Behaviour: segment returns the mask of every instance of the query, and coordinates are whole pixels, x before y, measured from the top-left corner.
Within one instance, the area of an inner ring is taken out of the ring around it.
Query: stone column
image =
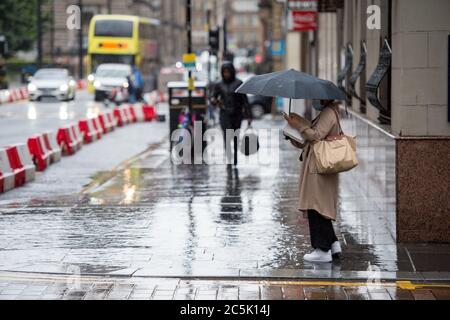
[[[412,242],[421,241],[450,242],[450,205],[449,201],[450,179],[449,153],[450,147],[450,124],[448,120],[448,58],[450,27],[450,2],[446,0],[423,1],[417,0],[396,0],[393,6],[393,22],[392,107],[393,114],[392,125],[393,132],[398,135],[396,155],[397,179],[397,232],[399,241]]]

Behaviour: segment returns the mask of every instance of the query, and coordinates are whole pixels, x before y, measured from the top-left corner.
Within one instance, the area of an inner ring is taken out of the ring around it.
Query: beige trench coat
[[[314,121],[311,125],[305,121],[298,129],[307,142],[302,156],[303,160],[300,176],[300,188],[299,210],[305,214],[307,210],[312,209],[329,219],[336,220],[337,212],[338,176],[338,174],[328,174],[326,175],[318,174],[315,162],[315,156],[312,147],[313,142],[325,139],[328,136],[338,135],[340,132],[338,119],[336,113],[332,108],[338,111],[337,105],[330,107],[326,107]]]

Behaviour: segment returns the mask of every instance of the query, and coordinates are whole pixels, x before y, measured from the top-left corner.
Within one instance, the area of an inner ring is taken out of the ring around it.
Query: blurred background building
[[[264,51],[263,52],[263,61],[257,70],[263,73],[273,71],[283,70],[285,68],[286,42],[285,18],[286,6],[283,1],[265,0],[259,0],[259,15],[262,26],[263,42]]]
[[[230,0],[228,31],[229,33],[229,48],[233,50],[246,49],[252,53],[261,52],[263,47],[263,32],[262,24],[259,18],[259,9],[257,0]]]
[[[174,63],[179,60],[186,47],[185,12],[186,11],[184,1],[173,0],[82,0],[82,9],[83,49],[85,53],[87,49],[89,23],[92,17],[97,14],[118,14],[135,15],[154,18],[161,20],[161,27],[159,35],[159,43],[160,61],[161,65],[166,65]],[[43,41],[43,55],[46,62],[69,66],[74,72],[78,67],[78,30],[69,30],[66,25],[68,15],[66,11],[69,6],[74,4],[77,5],[81,2],[65,0],[51,0],[43,4],[42,11],[48,13],[51,18],[44,30]],[[167,42],[166,39],[173,39]]]

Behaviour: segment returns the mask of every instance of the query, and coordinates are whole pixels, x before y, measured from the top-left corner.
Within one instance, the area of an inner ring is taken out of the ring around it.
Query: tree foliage
[[[36,41],[37,35],[37,0],[0,0],[0,34],[5,35],[8,43],[9,50],[13,52],[19,50],[27,50],[31,49]],[[49,0],[42,0],[42,15],[43,28],[44,30],[50,20],[49,14],[44,9]]]

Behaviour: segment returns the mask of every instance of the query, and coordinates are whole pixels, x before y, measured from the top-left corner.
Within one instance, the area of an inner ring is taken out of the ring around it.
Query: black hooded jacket
[[[220,117],[229,117],[234,118],[237,120],[244,118],[250,119],[251,115],[250,108],[246,94],[240,94],[235,92],[238,87],[243,83],[243,82],[236,78],[236,72],[234,67],[232,63],[227,62],[222,65],[221,71],[222,77],[222,81],[216,84],[213,91],[213,97],[221,101],[220,105]],[[229,81],[225,81],[223,76],[224,70],[229,70],[232,76]]]

